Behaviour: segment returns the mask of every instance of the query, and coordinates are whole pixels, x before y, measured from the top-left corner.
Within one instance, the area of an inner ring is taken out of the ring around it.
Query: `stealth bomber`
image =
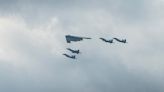
[[[92,39],[88,37],[82,37],[69,35],[67,35],[65,36],[67,43],[71,43],[72,41],[77,42],[78,41],[82,41],[84,39]]]

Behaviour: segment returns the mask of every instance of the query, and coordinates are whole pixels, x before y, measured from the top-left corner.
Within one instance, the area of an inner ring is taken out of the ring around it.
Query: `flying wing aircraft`
[[[109,40],[103,39],[105,38],[100,38],[102,41],[110,43],[113,43],[113,39]]]
[[[127,43],[126,39],[123,39],[121,40],[117,38],[112,38],[119,42],[126,43]]]
[[[73,53],[79,54],[81,52],[79,50],[75,50],[68,48],[66,49],[70,51]]]
[[[66,39],[67,43],[71,43],[71,41],[75,41],[74,42],[83,40],[84,39],[90,39],[92,38],[85,37],[81,37],[69,35],[64,36],[66,37]]]
[[[71,55],[71,56],[67,54],[62,54],[65,56],[72,59],[76,59],[76,56],[75,55]]]

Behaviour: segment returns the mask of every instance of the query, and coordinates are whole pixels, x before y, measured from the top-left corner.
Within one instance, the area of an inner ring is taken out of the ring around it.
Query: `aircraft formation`
[[[84,39],[91,39],[93,38],[86,37],[74,36],[70,35],[66,35],[65,38],[66,38],[66,42],[69,43],[73,42],[82,41]],[[75,55],[69,55],[65,53],[63,55],[69,58],[73,59],[77,59],[76,56],[78,54],[80,54],[80,50],[78,50],[80,49],[76,50],[70,48],[66,48],[67,50],[74,54],[77,54]],[[102,38],[98,38],[107,43],[114,43],[114,40],[121,43],[127,43],[126,39],[121,39],[117,38],[107,39],[100,37]]]

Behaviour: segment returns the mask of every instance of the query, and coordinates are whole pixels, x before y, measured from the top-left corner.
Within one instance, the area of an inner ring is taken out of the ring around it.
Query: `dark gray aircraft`
[[[117,38],[112,38],[119,42],[126,43],[127,43],[126,39],[123,39],[121,40]]]
[[[81,52],[78,50],[73,50],[69,48],[66,49],[70,51],[73,53],[79,54]]]
[[[113,39],[109,40],[103,39],[105,38],[100,38],[102,41],[110,43],[113,43]]]
[[[76,59],[76,56],[75,55],[71,55],[71,56],[67,54],[62,54],[69,58]]]
[[[92,38],[85,37],[81,37],[75,36],[67,35],[65,36],[66,38],[67,43],[71,43],[71,41],[75,41],[74,42],[83,40],[84,39],[90,39]]]

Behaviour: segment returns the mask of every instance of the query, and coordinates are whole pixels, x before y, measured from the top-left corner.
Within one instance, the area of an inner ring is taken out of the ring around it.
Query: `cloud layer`
[[[50,0],[46,1],[38,0],[12,0],[14,1],[6,0],[0,2],[0,77],[0,91],[5,92],[50,92],[110,92],[108,91],[116,92],[163,92],[164,79],[163,68],[164,62],[163,53],[164,41],[163,37],[164,13],[164,0],[137,0],[139,1],[131,0],[105,0],[101,1],[97,0],[86,0],[78,1],[70,0],[69,2],[64,0]],[[64,37],[66,34],[70,34],[84,36],[92,37],[92,40],[85,40],[82,42],[67,44]],[[68,47],[76,48],[81,50],[82,54],[77,57],[77,60],[66,59],[61,53],[69,53],[64,49]],[[108,44],[101,41],[99,37],[111,38],[113,37],[126,38],[128,42],[127,44],[123,44],[115,42],[114,44]]]

